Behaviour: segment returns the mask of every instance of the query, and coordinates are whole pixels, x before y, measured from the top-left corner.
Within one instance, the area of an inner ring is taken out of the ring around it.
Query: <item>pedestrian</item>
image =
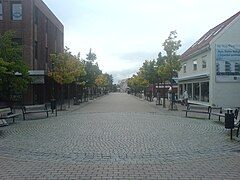
[[[188,93],[186,89],[183,94],[183,103],[186,107],[188,103]]]

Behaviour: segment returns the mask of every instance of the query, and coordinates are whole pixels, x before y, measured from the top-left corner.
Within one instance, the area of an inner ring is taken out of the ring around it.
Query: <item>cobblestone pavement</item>
[[[60,112],[58,117],[52,117],[45,119],[40,119],[21,121],[1,129],[0,134],[0,179],[114,179],[194,179],[240,179],[240,139],[235,137],[231,142],[228,131],[224,129],[223,125],[215,121],[202,119],[189,118],[185,118],[182,112],[173,112],[165,110],[151,103],[136,98],[126,94],[111,94],[90,102],[84,106],[74,106],[69,110],[64,112]]]

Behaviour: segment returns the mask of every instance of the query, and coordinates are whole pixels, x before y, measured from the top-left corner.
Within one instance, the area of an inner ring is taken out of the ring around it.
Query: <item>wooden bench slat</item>
[[[48,112],[51,110],[48,110],[46,105],[44,104],[40,105],[36,105],[24,106],[22,109],[23,114],[23,118],[24,120],[26,119],[25,115],[27,114],[42,113],[46,113],[48,118]]]
[[[15,117],[17,117],[21,115],[22,114],[13,113],[12,109],[9,107],[5,108],[1,108],[0,111],[0,119],[3,119],[1,120],[6,119],[12,119],[13,122],[15,122]]]

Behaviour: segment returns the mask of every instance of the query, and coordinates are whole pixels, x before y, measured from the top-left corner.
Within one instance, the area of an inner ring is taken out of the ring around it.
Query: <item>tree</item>
[[[96,86],[95,81],[98,75],[102,74],[102,72],[99,68],[98,64],[94,62],[97,58],[96,54],[91,52],[91,48],[90,51],[87,55],[86,60],[83,60],[84,66],[85,64],[85,69],[86,73],[82,80],[84,81],[87,88],[90,89],[91,95],[91,96],[95,94],[96,91],[95,84]]]
[[[93,62],[97,59],[96,54],[91,52],[91,47],[90,50],[88,54],[87,55],[86,59],[91,62]]]
[[[48,74],[50,77],[54,79],[57,83],[61,84],[61,108],[62,110],[63,92],[63,85],[66,84],[68,85],[68,100],[69,98],[69,84],[70,84],[76,81],[77,77],[86,75],[85,74],[85,72],[84,65],[70,53],[68,48],[67,47],[64,51],[64,53],[55,54],[51,54],[50,57],[52,63],[54,67]]]
[[[156,66],[156,61],[154,60],[149,60],[151,61],[146,60],[143,64],[141,68],[140,67],[139,72],[140,76],[141,76],[151,84],[155,84],[157,81],[157,74],[155,66]]]
[[[172,88],[173,82],[173,77],[177,75],[177,72],[181,69],[181,65],[179,60],[180,58],[180,56],[176,54],[177,50],[181,47],[181,41],[179,40],[177,40],[177,32],[175,31],[171,31],[168,37],[164,42],[163,44],[164,50],[166,53],[166,60],[164,66],[164,68],[160,68],[159,71],[163,71],[162,73],[164,78],[168,79],[170,82],[171,88],[174,89]],[[173,109],[173,98],[171,102],[171,109]],[[173,97],[173,92],[172,94],[172,99]],[[161,75],[161,72],[160,73]]]
[[[127,83],[128,85],[135,94],[135,95],[140,92],[144,90],[149,84],[149,82],[141,76],[139,75],[133,75],[128,81]]]
[[[22,54],[22,47],[18,44],[12,41],[14,34],[14,33],[10,31],[9,31],[0,36],[0,93],[1,91],[0,96],[1,99],[9,102],[9,103],[14,100],[14,96],[18,94],[22,94],[27,88],[30,80],[28,70],[29,70],[27,65],[23,63]]]

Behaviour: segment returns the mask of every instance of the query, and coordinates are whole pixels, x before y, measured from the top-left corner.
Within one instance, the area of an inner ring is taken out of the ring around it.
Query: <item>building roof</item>
[[[43,1],[44,0],[34,0],[35,4],[44,14],[55,26],[57,26],[58,29],[62,32],[64,31],[64,27],[62,23],[60,21],[55,15]]]
[[[191,55],[196,52],[202,49],[208,45],[215,36],[216,36],[222,31],[235,19],[239,16],[240,16],[240,10],[239,12],[229,18],[223,22],[211,29],[206,33],[199,39],[188,49],[181,55],[181,59],[183,60],[187,59],[189,55]]]

